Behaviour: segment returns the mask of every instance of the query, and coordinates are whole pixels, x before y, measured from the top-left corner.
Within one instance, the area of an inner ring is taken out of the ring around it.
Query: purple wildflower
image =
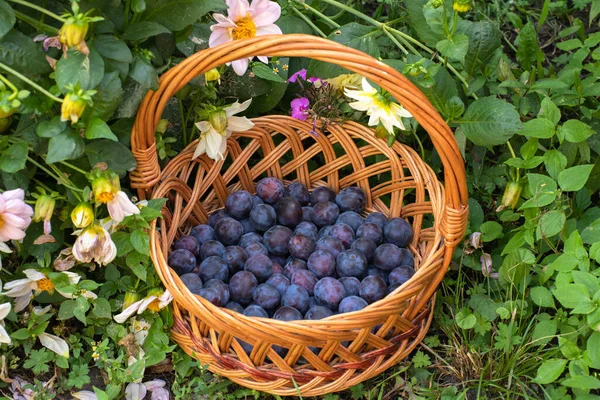
[[[306,80],[307,69],[301,69],[301,70],[291,75],[287,82],[289,82],[293,83],[297,81],[298,77],[300,77],[304,80]]]
[[[310,105],[310,101],[306,97],[296,98],[296,99],[292,100],[291,104],[292,112],[292,117],[299,120],[304,121],[307,119],[308,113],[308,108]]]

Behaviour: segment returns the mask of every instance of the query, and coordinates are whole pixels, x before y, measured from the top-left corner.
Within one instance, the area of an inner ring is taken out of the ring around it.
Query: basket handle
[[[289,35],[270,35],[238,40],[199,52],[191,56],[161,76],[158,90],[147,94],[138,111],[131,138],[132,151],[137,161],[137,167],[130,175],[132,187],[137,189],[141,198],[145,198],[160,179],[160,167],[155,146],[155,130],[168,100],[192,79],[214,68],[233,61],[258,55],[286,57],[305,57],[338,65],[363,76],[376,83],[394,96],[414,117],[427,131],[443,163],[446,202],[445,209],[445,217],[439,226],[444,235],[446,246],[453,248],[462,239],[466,226],[468,194],[467,190],[465,166],[455,138],[451,130],[423,93],[403,75],[391,67],[360,51],[327,39],[301,34]]]

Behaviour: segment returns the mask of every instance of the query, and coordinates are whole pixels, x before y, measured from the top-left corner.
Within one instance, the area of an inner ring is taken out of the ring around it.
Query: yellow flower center
[[[102,192],[97,195],[97,200],[102,203],[107,203],[111,201],[115,198],[115,193],[111,192]]]
[[[160,311],[159,300],[160,299],[155,299],[149,304],[147,308],[153,312],[156,313],[159,311]]]
[[[49,278],[45,278],[38,280],[36,283],[39,290],[42,291],[50,292],[51,291],[55,288],[53,284]]]
[[[236,27],[232,29],[231,35],[234,40],[240,39],[253,38],[256,34],[256,26],[254,22],[251,17],[248,15],[241,19],[236,22]]]
[[[1,229],[4,224],[4,219],[2,215],[0,213],[0,227]]]

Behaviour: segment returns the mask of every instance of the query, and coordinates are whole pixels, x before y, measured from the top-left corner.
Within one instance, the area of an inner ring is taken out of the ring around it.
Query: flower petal
[[[46,277],[44,274],[34,269],[27,269],[22,272],[28,277],[26,278],[28,278],[33,281],[37,281],[43,279],[47,278]]]
[[[42,345],[47,348],[53,351],[57,354],[67,358],[69,357],[69,348],[67,342],[63,339],[57,336],[46,333],[42,333],[42,334],[38,336]]]
[[[282,33],[281,29],[276,25],[273,24],[269,25],[257,27],[256,34],[256,36],[268,35],[275,34],[282,34]]]
[[[144,383],[144,385],[148,390],[152,391],[157,389],[162,388],[166,385],[166,382],[163,380],[157,379],[153,379],[155,380],[149,381]]]
[[[137,312],[143,300],[139,300],[128,307],[119,314],[114,316],[114,320],[118,323],[122,323],[124,322],[130,317]]]
[[[200,139],[194,152],[192,159],[195,159],[206,152],[206,140],[204,137]]]
[[[0,304],[0,320],[3,320],[9,313],[11,309],[11,304],[7,302],[7,303]]]
[[[0,242],[0,252],[8,253],[12,253],[12,251],[5,242]],[[0,289],[1,291],[1,287]]]
[[[254,127],[254,123],[251,122],[248,118],[244,117],[239,117],[233,116],[228,119],[228,123],[227,130],[234,132],[241,132],[246,131]]]
[[[273,24],[278,20],[281,14],[281,8],[279,4],[273,1],[254,0],[251,8],[257,11],[253,19],[255,26],[260,27]],[[268,3],[266,9],[261,9],[264,7],[264,3]]]
[[[13,200],[14,199],[24,201],[24,190],[20,188],[12,190],[6,191],[2,193],[2,198],[7,201],[9,200]]]
[[[73,398],[80,400],[98,400],[97,396],[94,392],[86,390],[82,390],[82,391],[75,392],[71,394]]]
[[[167,389],[161,388],[157,388],[159,389],[153,390],[151,396],[151,400],[169,400],[170,398],[169,392]]]
[[[158,297],[154,295],[153,295],[146,297],[147,298],[141,300],[141,303],[138,309],[137,315],[143,313],[152,302],[158,299]]]
[[[250,7],[248,1],[244,0],[225,0],[228,7],[228,15],[234,22],[246,16]]]
[[[11,344],[12,341],[10,337],[2,324],[0,324],[0,344]]]
[[[143,383],[133,383],[133,382],[128,384],[125,390],[125,396],[126,400],[141,400],[146,396],[147,390]]]
[[[243,76],[246,72],[248,68],[249,59],[245,58],[243,59],[237,60],[232,62],[232,67],[235,72],[238,76]]]
[[[242,103],[236,102],[225,108],[224,109],[225,112],[228,118],[234,115],[244,111],[247,110],[251,103],[252,99],[248,99]]]
[[[226,27],[223,27],[216,25],[211,26],[212,32],[209,38],[209,47],[215,47],[220,45],[226,43],[233,41],[230,33],[230,29]]]
[[[30,304],[31,300],[31,291],[28,291],[30,292],[22,296],[16,297],[15,300],[14,311],[17,313],[21,311],[27,307]]]

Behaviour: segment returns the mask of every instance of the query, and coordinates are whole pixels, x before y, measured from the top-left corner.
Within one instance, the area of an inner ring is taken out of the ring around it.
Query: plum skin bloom
[[[251,5],[247,0],[225,0],[228,7],[227,13],[227,17],[219,13],[212,14],[217,23],[210,27],[212,32],[209,38],[209,47],[215,47],[236,40],[271,34],[282,34],[281,29],[273,23],[278,20],[281,14],[281,8],[277,2],[266,0],[254,0]],[[248,67],[250,58],[246,58],[234,61],[231,64],[235,72],[240,76],[244,75]],[[261,62],[268,63],[267,56],[257,56]]]
[[[370,117],[368,124],[370,126],[375,126],[381,123],[390,134],[394,134],[393,126],[395,126],[402,130],[406,130],[401,118],[409,118],[413,116],[400,105],[391,101],[388,96],[379,93],[377,89],[373,87],[368,83],[367,79],[363,78],[362,83],[362,90],[353,90],[345,89],[345,95],[350,98],[357,100],[348,104],[349,106],[360,111],[365,111]]]

